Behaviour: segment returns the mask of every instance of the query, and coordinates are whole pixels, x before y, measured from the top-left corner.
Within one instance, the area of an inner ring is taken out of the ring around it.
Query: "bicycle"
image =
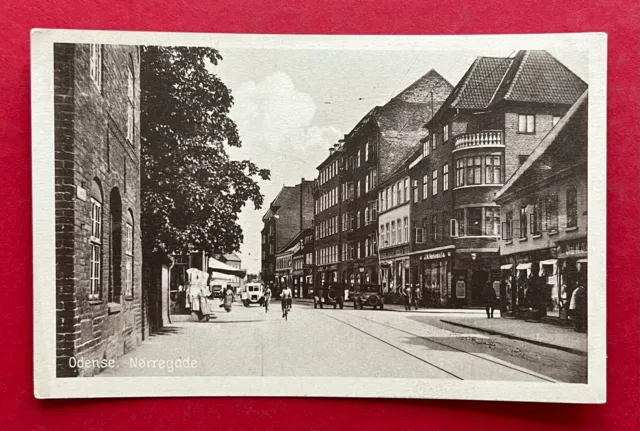
[[[288,315],[291,308],[291,299],[289,298],[285,299],[282,300],[287,302],[286,303],[286,304],[283,311],[283,317],[286,319],[284,320],[288,320]]]

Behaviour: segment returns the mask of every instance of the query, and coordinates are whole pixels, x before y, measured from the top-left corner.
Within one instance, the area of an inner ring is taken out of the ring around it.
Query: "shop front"
[[[453,267],[451,271],[451,294],[450,305],[454,307],[461,307],[465,306],[474,307],[484,306],[484,290],[488,283],[493,286],[494,282],[500,282],[500,270],[498,249],[488,251],[484,249],[475,250],[471,249],[460,250],[456,249],[453,254]]]
[[[507,313],[516,315],[528,311],[535,311],[541,316],[546,315],[559,317],[561,308],[561,302],[559,284],[558,260],[555,246],[547,248],[505,255],[500,257],[501,288],[506,296],[507,301],[505,306]]]
[[[570,240],[558,241],[557,265],[559,274],[560,300],[568,305],[573,291],[581,284],[588,290],[588,279],[587,236],[578,238],[574,238]],[[566,314],[562,313],[561,317],[566,318]]]
[[[454,246],[447,246],[447,247],[425,251],[411,256],[411,282],[412,286],[421,288],[423,300],[423,305],[427,307],[445,307],[450,304],[452,281],[453,254]]]

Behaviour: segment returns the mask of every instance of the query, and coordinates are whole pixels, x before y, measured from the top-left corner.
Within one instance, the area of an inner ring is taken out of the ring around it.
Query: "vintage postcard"
[[[606,401],[606,34],[442,36],[299,36],[33,30],[32,43],[35,395],[39,398],[191,396],[292,396],[421,398],[601,403]]]

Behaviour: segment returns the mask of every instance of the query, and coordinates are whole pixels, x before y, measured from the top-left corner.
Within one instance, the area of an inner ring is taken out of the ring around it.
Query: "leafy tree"
[[[168,47],[146,46],[141,49],[141,184],[143,249],[145,253],[184,253],[196,250],[223,253],[236,251],[243,240],[242,230],[237,222],[239,213],[246,203],[252,201],[256,209],[260,209],[264,198],[257,183],[257,177],[268,181],[270,173],[247,160],[239,161],[231,160],[226,151],[227,146],[241,147],[236,124],[227,116],[234,101],[229,90],[218,76],[210,72],[222,58],[217,49],[197,47]]]

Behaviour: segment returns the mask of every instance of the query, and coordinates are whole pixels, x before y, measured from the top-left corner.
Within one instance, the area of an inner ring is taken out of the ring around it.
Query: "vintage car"
[[[384,307],[384,299],[381,286],[376,284],[364,284],[356,287],[352,294],[354,310],[358,308],[362,309],[366,306],[370,306],[374,309],[380,307],[381,311]]]
[[[245,288],[248,294],[245,305],[248,306],[251,304],[258,304],[262,307],[264,300],[264,289],[262,283],[245,283]]]
[[[329,306],[333,306],[334,309],[338,307],[343,310],[344,304],[344,289],[340,283],[327,282],[320,286],[313,294],[313,300],[314,308],[324,308],[325,305]]]

